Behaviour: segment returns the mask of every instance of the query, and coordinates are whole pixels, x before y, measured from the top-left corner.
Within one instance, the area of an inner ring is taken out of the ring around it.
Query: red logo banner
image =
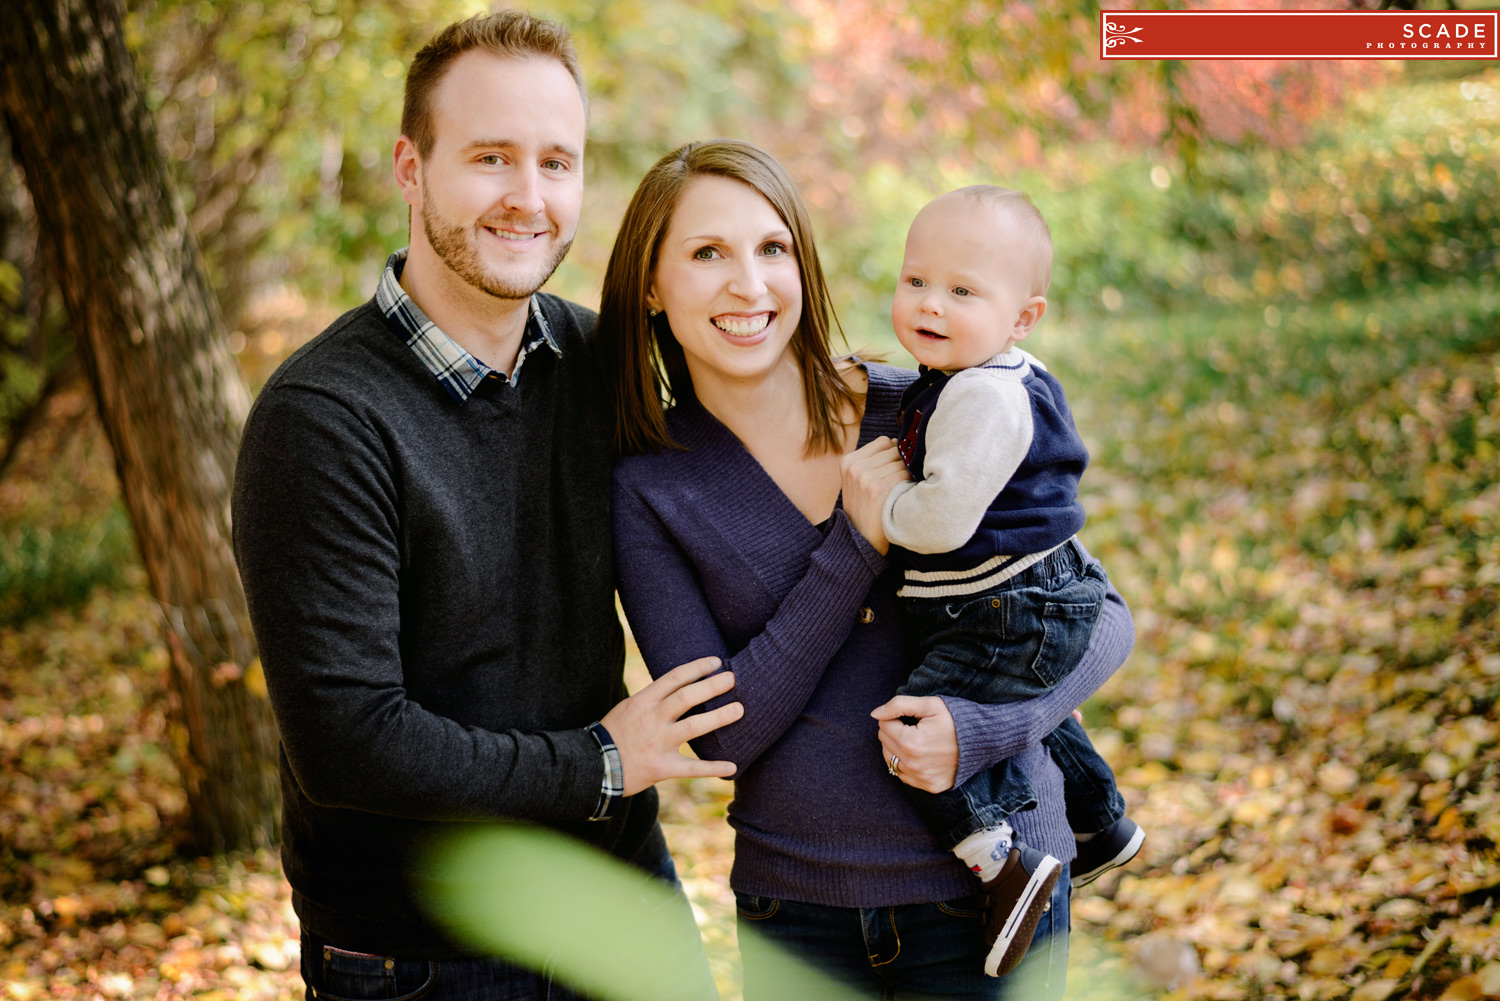
[[[1100,14],[1100,57],[1108,59],[1493,59],[1500,56],[1500,12],[1316,11],[1217,10],[1148,11],[1102,10]]]

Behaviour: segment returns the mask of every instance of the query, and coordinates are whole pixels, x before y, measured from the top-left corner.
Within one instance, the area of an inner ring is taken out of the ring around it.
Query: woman
[[[614,506],[620,595],[642,653],[652,673],[696,657],[718,655],[734,673],[744,718],[694,742],[701,758],[734,760],[739,770],[729,815],[737,836],[732,881],[742,933],[746,996],[749,1000],[807,996],[756,942],[769,938],[869,997],[1060,997],[1066,962],[1067,880],[1064,876],[1022,968],[1000,981],[983,976],[982,905],[973,876],[923,826],[898,783],[937,792],[1008,756],[1023,768],[1042,803],[1014,820],[1023,840],[1064,860],[1074,856],[1058,771],[1037,743],[1121,664],[1134,637],[1128,611],[1113,590],[1084,664],[1047,697],[989,707],[952,699],[890,698],[918,660],[904,636],[880,527],[880,504],[904,468],[877,460],[866,446],[894,430],[901,391],[915,373],[829,355],[831,309],[805,210],[792,182],[769,154],[747,143],[720,140],[683,146],[647,172],[627,211],[605,276],[600,342],[614,364],[621,459],[615,474]]]

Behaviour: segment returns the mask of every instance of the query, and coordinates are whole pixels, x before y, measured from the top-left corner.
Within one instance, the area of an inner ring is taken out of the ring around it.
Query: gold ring
[[[895,777],[899,777],[899,757],[893,755],[890,760],[888,766],[888,771],[891,776]]]

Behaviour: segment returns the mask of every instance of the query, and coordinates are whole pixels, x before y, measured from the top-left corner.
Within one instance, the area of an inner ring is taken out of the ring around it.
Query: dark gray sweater
[[[260,393],[244,431],[234,492],[235,547],[281,737],[284,866],[303,925],[344,948],[438,958],[457,954],[414,905],[412,860],[452,821],[509,817],[547,823],[629,860],[660,850],[654,790],[626,800],[609,821],[586,822],[599,803],[603,764],[598,742],[584,729],[623,697],[623,639],[614,604],[609,505],[609,417],[591,349],[594,313],[550,295],[538,297],[562,353],[533,351],[517,384],[487,379],[465,405],[453,401],[371,302],[349,312],[285,362]]]

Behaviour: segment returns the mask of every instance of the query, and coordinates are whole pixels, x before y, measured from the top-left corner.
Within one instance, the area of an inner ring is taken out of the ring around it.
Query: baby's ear
[[[1033,296],[1024,303],[1022,309],[1018,315],[1012,334],[1012,340],[1017,342],[1026,338],[1045,313],[1047,306],[1047,300],[1042,296]]]

